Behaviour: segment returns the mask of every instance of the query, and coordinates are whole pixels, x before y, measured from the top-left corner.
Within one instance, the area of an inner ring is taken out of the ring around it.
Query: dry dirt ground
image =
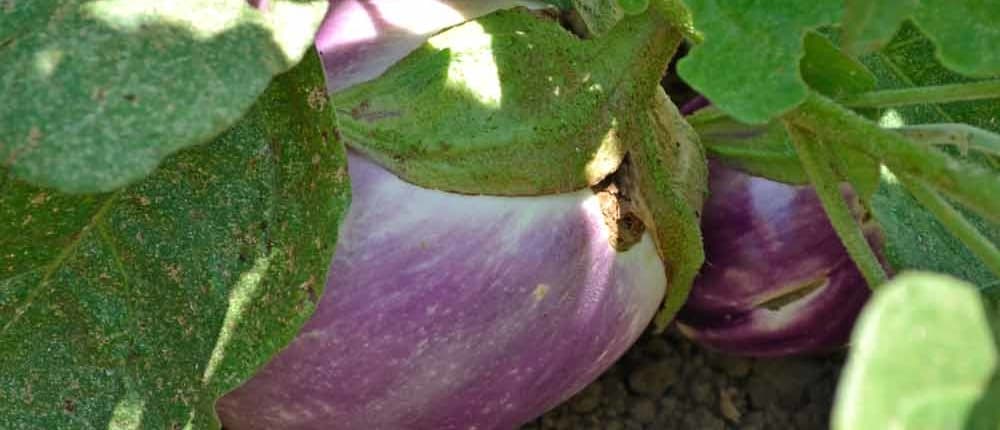
[[[800,430],[827,429],[835,387],[844,359],[844,354],[821,357],[766,359],[751,359],[728,356],[701,349],[673,330],[661,336],[644,335],[631,350],[599,379],[573,398],[533,422],[523,426],[520,430],[641,430]]]

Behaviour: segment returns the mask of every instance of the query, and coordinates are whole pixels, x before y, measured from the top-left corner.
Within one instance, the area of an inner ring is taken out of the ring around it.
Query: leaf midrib
[[[38,285],[30,291],[23,304],[15,310],[13,318],[4,324],[0,331],[0,337],[4,336],[13,325],[18,322],[21,316],[27,312],[40,292],[44,290],[52,276],[62,265],[68,259],[73,256],[85,238],[87,238],[92,230],[97,228],[113,205],[117,201],[121,191],[117,191],[106,196],[106,200],[92,216],[87,224],[80,228],[75,237],[48,265],[44,266],[44,273]],[[41,269],[36,267],[14,275],[5,279],[12,279]],[[114,257],[119,268],[123,267],[117,253],[113,252]],[[99,237],[103,242],[105,238],[98,234]]]

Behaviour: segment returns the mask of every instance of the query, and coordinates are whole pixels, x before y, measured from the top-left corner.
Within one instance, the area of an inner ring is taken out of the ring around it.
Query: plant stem
[[[938,123],[936,124],[921,124],[901,127],[893,129],[908,138],[919,142],[937,145],[952,145],[957,146],[964,156],[970,149],[982,153],[996,156],[1000,156],[1000,135],[970,125],[958,123]]]
[[[882,128],[825,97],[812,92],[799,107],[786,114],[784,119],[826,140],[854,147],[887,165],[892,171],[921,178],[938,190],[975,211],[989,221],[1000,223],[1000,177],[996,172],[974,164],[960,162],[940,151],[926,145],[915,144],[896,132]]]
[[[786,122],[786,127],[805,171],[810,180],[833,227],[843,243],[848,253],[872,289],[887,281],[887,275],[867,241],[861,228],[844,199],[840,189],[840,181],[831,164],[827,161],[829,152],[824,142],[806,135],[803,131],[794,125]]]
[[[837,100],[842,104],[849,107],[885,107],[920,104],[935,104],[996,98],[1000,98],[1000,80],[990,80],[965,83],[918,87],[902,89],[874,91],[850,95]]]
[[[939,220],[949,232],[963,242],[970,251],[985,263],[986,267],[1000,278],[1000,251],[995,244],[981,234],[976,227],[972,224],[942,196],[927,185],[921,180],[904,175],[899,177],[903,184],[917,200]]]

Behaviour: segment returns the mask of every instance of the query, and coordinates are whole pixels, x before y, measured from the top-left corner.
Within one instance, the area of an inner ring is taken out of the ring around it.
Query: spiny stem
[[[990,80],[965,83],[918,87],[902,89],[873,91],[850,95],[837,100],[842,104],[849,107],[886,107],[921,104],[935,104],[996,98],[1000,98],[1000,80]]]
[[[903,175],[898,178],[915,198],[939,220],[949,232],[963,242],[970,251],[985,263],[986,267],[1000,278],[1000,250],[987,238],[942,196],[919,179]]]
[[[1000,223],[1000,177],[996,172],[973,164],[960,162],[944,153],[926,145],[918,145],[895,132],[879,126],[825,97],[812,92],[799,107],[784,115],[784,119],[818,136],[822,136],[825,141],[851,146],[882,162],[897,174],[906,174],[921,178],[934,188],[975,211],[989,221]]]
[[[833,227],[843,243],[848,253],[859,269],[870,287],[874,288],[887,281],[887,275],[867,241],[859,224],[852,214],[840,190],[839,179],[828,159],[828,150],[823,142],[806,135],[803,131],[794,125],[786,122],[786,127],[805,171],[810,180]]]

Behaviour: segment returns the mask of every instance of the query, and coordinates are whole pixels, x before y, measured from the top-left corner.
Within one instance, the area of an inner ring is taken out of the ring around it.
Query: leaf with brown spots
[[[0,428],[101,428],[219,428],[213,412],[215,399],[244,380],[292,338],[311,313],[323,288],[339,225],[350,197],[348,179],[340,174],[346,163],[343,146],[326,138],[334,132],[335,120],[326,104],[310,103],[309,95],[322,88],[324,78],[314,52],[301,65],[278,77],[239,123],[211,143],[174,153],[147,179],[112,193],[97,195],[67,195],[9,179],[0,195],[0,352]]]

